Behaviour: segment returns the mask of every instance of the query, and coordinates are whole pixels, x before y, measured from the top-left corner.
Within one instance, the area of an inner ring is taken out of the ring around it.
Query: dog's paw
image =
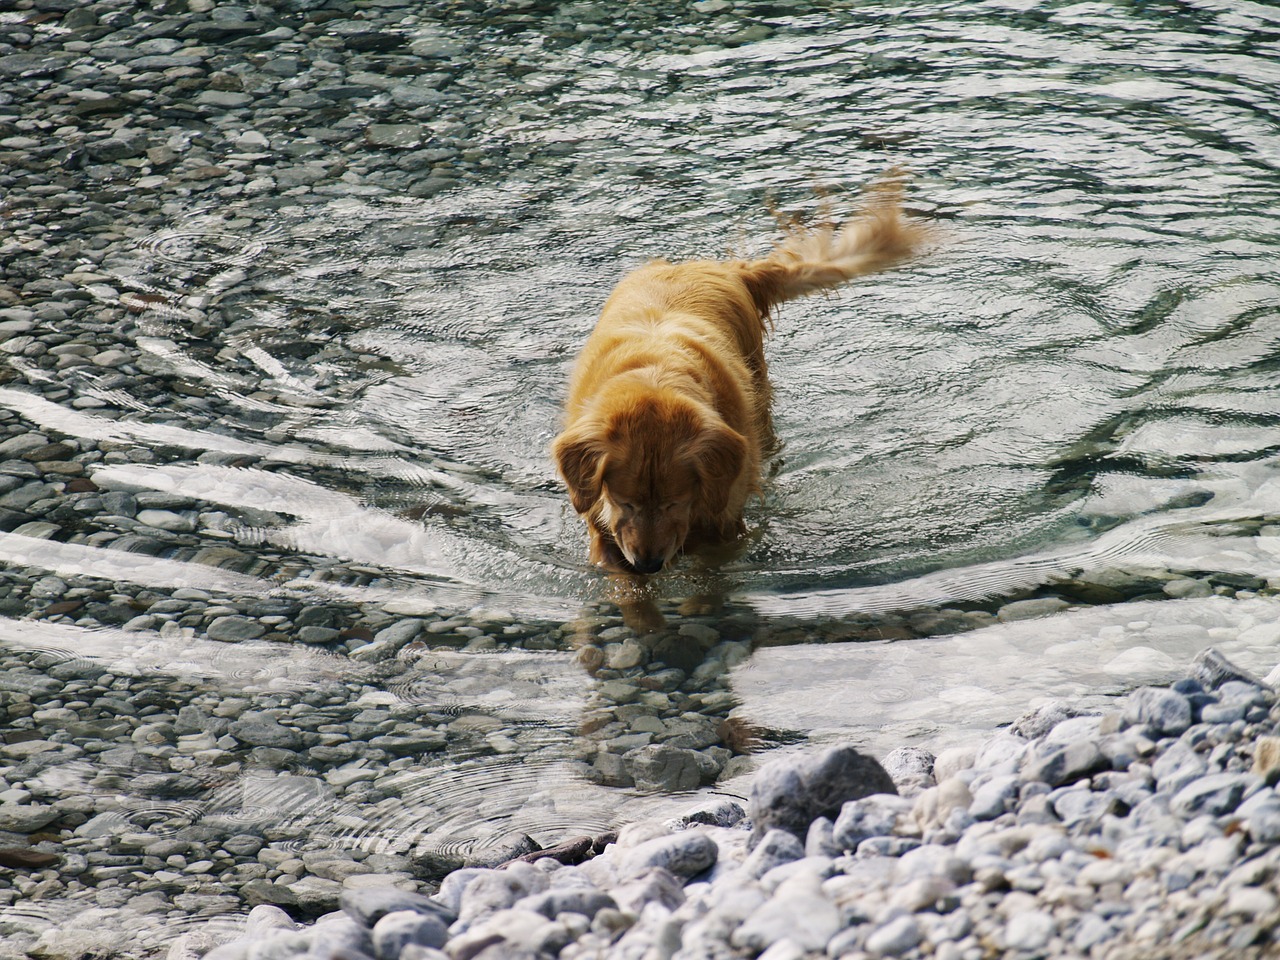
[[[650,600],[640,600],[620,603],[624,624],[638,634],[652,633],[661,630],[665,625],[665,620],[656,603]]]
[[[720,613],[723,609],[723,598],[718,596],[704,595],[695,595],[684,600],[678,607],[679,614],[684,617],[710,616]]]

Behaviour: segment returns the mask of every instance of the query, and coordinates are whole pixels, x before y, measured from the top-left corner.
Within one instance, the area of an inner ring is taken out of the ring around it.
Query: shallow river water
[[[905,744],[934,750],[990,730],[1050,697],[1085,697],[1095,707],[1134,685],[1171,679],[1206,645],[1265,675],[1280,659],[1280,236],[1274,215],[1280,198],[1280,15],[1250,3],[710,3],[637,5],[622,24],[597,4],[386,4],[317,20],[322,4],[281,4],[276,12],[297,35],[247,55],[206,42],[208,69],[229,65],[255,103],[192,116],[160,112],[151,141],[181,154],[195,142],[245,175],[211,191],[139,162],[95,185],[117,227],[69,272],[77,307],[61,324],[6,328],[5,335],[91,342],[126,359],[47,364],[24,343],[6,351],[5,429],[70,442],[90,483],[68,515],[36,497],[0,537],[0,556],[14,585],[0,637],[10,667],[49,673],[59,684],[18,687],[5,802],[119,793],[117,834],[92,801],[70,827],[82,842],[113,835],[112,860],[46,899],[21,890],[2,910],[16,927],[58,922],[100,895],[112,866],[147,872],[148,844],[201,828],[218,872],[247,858],[216,844],[247,833],[297,855],[328,848],[423,879],[522,832],[545,844],[678,805],[686,789],[735,791],[767,748],[842,738],[882,755]],[[613,283],[647,259],[763,254],[778,235],[772,209],[811,218],[854,210],[859,187],[894,166],[909,171],[908,207],[937,226],[936,248],[904,267],[781,310],[768,348],[781,450],[741,556],[713,574],[682,568],[656,581],[670,618],[666,634],[638,639],[623,628],[548,459],[569,366]],[[46,737],[80,751],[55,770],[19,769],[22,743],[54,724],[105,723],[112,688],[140,726]],[[135,920],[159,944],[194,915],[242,915],[249,870],[178,909]],[[712,758],[692,773],[647,775],[630,751],[659,743]],[[18,236],[72,237],[68,211],[19,206]],[[674,604],[709,586],[728,597],[723,615],[681,619]],[[132,793],[120,774],[188,775],[190,788]],[[92,48],[52,82],[93,89]],[[355,45],[363,17],[397,41]],[[173,891],[127,875],[118,888]],[[268,713],[266,735],[234,724]],[[275,56],[296,59],[296,72],[264,67]]]

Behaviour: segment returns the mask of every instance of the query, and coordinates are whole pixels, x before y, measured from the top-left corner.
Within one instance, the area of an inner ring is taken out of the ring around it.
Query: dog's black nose
[[[657,574],[663,567],[665,561],[663,557],[659,555],[645,557],[638,557],[634,565],[637,572],[643,574]]]

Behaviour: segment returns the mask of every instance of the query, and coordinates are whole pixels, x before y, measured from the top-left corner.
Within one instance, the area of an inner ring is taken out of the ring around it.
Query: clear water
[[[5,563],[171,588],[190,584],[234,596],[303,595],[558,625],[606,596],[548,458],[569,365],[614,282],[647,259],[763,253],[776,235],[769,205],[802,213],[849,209],[859,186],[896,164],[911,170],[910,205],[941,225],[938,248],[909,266],[782,310],[769,349],[781,454],[765,499],[750,509],[750,547],[720,574],[743,637],[786,627],[790,645],[757,649],[730,680],[736,718],[799,736],[852,738],[882,752],[905,741],[939,745],[1008,720],[1041,696],[1107,694],[1172,675],[1209,642],[1263,673],[1277,661],[1274,599],[1212,599],[1097,608],[945,638],[874,644],[805,644],[841,616],[1007,598],[1080,571],[1149,568],[1280,577],[1280,479],[1280,282],[1275,211],[1280,195],[1280,13],[1252,3],[870,3],[821,5],[737,4],[740,14],[694,17],[683,4],[652,4],[622,28],[590,4],[417,18],[404,28],[419,36],[449,35],[467,51],[471,115],[438,124],[434,136],[465,136],[474,166],[446,192],[424,200],[363,186],[361,150],[345,154],[352,186],[328,199],[248,201],[217,209],[170,203],[170,225],[108,255],[114,301],[130,307],[134,342],[193,389],[146,402],[78,367],[65,380],[72,400],[53,404],[15,387],[0,389],[0,403],[64,434],[186,450],[179,459],[102,467],[102,479],[197,495],[232,512],[270,511],[234,532],[240,546],[270,561],[258,574],[3,535]],[[568,649],[447,655],[399,686],[368,676],[389,702],[488,715],[518,734],[499,753],[479,751],[405,792],[397,813],[352,828],[337,808],[310,812],[306,828],[328,837],[390,838],[408,824],[448,846],[520,828],[546,841],[652,809],[663,799],[585,783],[563,767],[598,696]],[[312,649],[256,649],[8,623],[3,642],[203,684],[250,700],[353,667]],[[674,600],[697,585],[680,570],[659,585]],[[230,405],[236,416],[212,416],[200,395]],[[210,334],[207,311],[232,321]],[[460,705],[454,677],[473,678]],[[362,576],[334,580],[335,564]]]
[[[210,339],[182,306],[151,306],[138,317],[138,344],[243,414],[217,429],[176,407],[128,423],[135,437],[158,441],[177,426],[211,450],[272,449],[275,459],[330,469],[335,481],[323,491],[282,474],[246,477],[197,468],[148,471],[157,485],[199,483],[204,495],[236,507],[267,499],[294,522],[263,535],[278,545],[365,562],[410,585],[425,574],[497,596],[516,614],[569,608],[597,589],[583,565],[582,532],[547,467],[568,365],[614,281],[647,258],[762,252],[776,235],[766,202],[801,211],[819,206],[818,188],[851,191],[895,163],[912,169],[914,205],[944,223],[940,248],[910,267],[783,310],[769,348],[783,451],[767,498],[750,516],[757,536],[732,575],[740,591],[779,594],[904,580],[922,573],[1056,549],[1078,552],[1112,525],[1214,493],[1233,480],[1248,488],[1276,445],[1275,199],[1274,32],[1264,9],[1047,7],[866,4],[841,12],[788,17],[785,6],[761,8],[769,40],[675,52],[684,31],[654,29],[642,48],[602,39],[531,51],[538,18],[516,18],[518,33],[473,23],[476,57],[541,65],[514,85],[477,66],[475,112],[490,117],[479,145],[496,169],[432,200],[357,194],[237,221],[191,209],[110,265],[129,289],[213,304],[236,322]],[[396,514],[421,506],[447,507],[448,521],[400,522]]]

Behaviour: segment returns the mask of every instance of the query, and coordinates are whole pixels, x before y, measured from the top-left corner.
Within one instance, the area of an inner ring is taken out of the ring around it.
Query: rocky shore
[[[486,515],[468,501],[477,467],[435,461],[388,441],[323,428],[363,386],[395,373],[333,300],[364,298],[368,285],[313,278],[309,232],[344,199],[436,201],[514,170],[528,193],[579,168],[570,133],[541,136],[563,83],[554,58],[606,34],[633,53],[663,48],[691,55],[768,39],[773,29],[718,0],[689,4],[690,30],[661,32],[663,11],[634,3],[621,30],[612,5],[456,2],[297,0],[237,4],[200,0],[14,0],[0,20],[0,958],[431,958],[740,957],[1262,957],[1277,948],[1277,709],[1272,688],[1206,652],[1174,687],[1137,690],[1101,716],[1061,702],[968,749],[903,749],[873,762],[843,746],[788,753],[804,731],[756,726],[738,715],[732,673],[763,647],[923,640],[1112,604],[1269,602],[1280,583],[1242,571],[1258,553],[1188,569],[1079,569],[976,600],[796,622],[737,606],[640,637],[606,603],[517,617],[428,571],[429,591],[366,556],[324,550],[342,516],[389,553],[431,521],[433,536],[486,544]],[[395,253],[428,245],[455,222],[479,230],[466,210],[385,239]],[[1224,651],[1267,649],[1277,639],[1262,616],[1247,629],[1217,626]],[[1233,537],[1274,543],[1280,516],[1231,521]],[[646,158],[616,157],[619,178],[647,176]],[[525,558],[510,551],[494,565],[514,581]],[[713,792],[755,776],[749,798]]]
[[[509,960],[513,958],[762,958],[766,959],[928,957],[969,960],[987,957],[1234,958],[1274,956],[1280,940],[1280,711],[1274,689],[1208,649],[1172,687],[1140,687],[1105,714],[1078,714],[1068,701],[1043,706],[981,744],[932,755],[920,749],[898,750],[881,764],[846,746],[774,759],[756,774],[745,806],[725,797],[671,820],[631,823],[595,853],[590,837],[491,869],[462,869],[449,874],[431,897],[375,886],[343,892],[339,910],[301,928],[275,906],[254,908],[246,936],[207,952],[208,960],[317,955],[409,960]]]

